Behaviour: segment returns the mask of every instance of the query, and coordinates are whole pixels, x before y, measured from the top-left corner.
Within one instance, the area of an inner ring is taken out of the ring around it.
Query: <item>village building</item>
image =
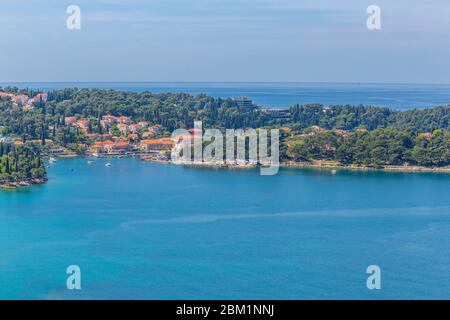
[[[418,136],[421,137],[425,137],[430,138],[432,137],[432,133],[428,132],[421,132],[423,133],[419,133]]]
[[[66,125],[70,125],[75,123],[77,120],[78,119],[74,116],[68,116],[70,117],[65,117],[64,121]]]
[[[139,139],[139,138],[138,134],[134,133],[130,133],[132,134],[128,134],[128,140],[131,141],[138,141]]]
[[[26,95],[17,95],[12,98],[13,102],[19,103],[25,105],[28,101],[30,98]]]
[[[140,125],[136,124],[132,124],[128,126],[128,131],[135,134],[140,132],[142,129],[142,127]]]
[[[121,116],[120,117],[116,117],[117,122],[119,123],[128,125],[132,123],[131,119],[129,117]]]
[[[327,131],[327,130],[322,128],[322,127],[315,125],[311,126],[310,128],[313,133],[323,133]]]
[[[162,132],[162,126],[158,124],[154,125],[153,125],[149,127],[149,130],[152,131],[156,132],[157,134],[161,132]]]
[[[345,130],[337,129],[332,131],[340,135],[345,136],[351,134],[351,132]]]
[[[117,126],[117,128],[123,135],[127,135],[129,130],[129,126],[125,124],[119,123]]]
[[[46,93],[40,93],[36,95],[33,99],[34,102],[39,102],[41,100],[44,102],[46,102],[48,98],[48,94]]]
[[[153,131],[146,131],[142,133],[142,137],[143,139],[152,138],[157,136],[157,133]]]
[[[145,140],[141,141],[140,147],[141,151],[146,152],[157,152],[162,151],[169,150],[173,147],[174,143],[171,138],[162,138],[160,139],[153,139]]]
[[[106,116],[103,116],[101,121],[100,121],[102,126],[105,127],[113,125],[117,123],[117,118],[114,116],[108,115],[104,115]]]
[[[113,143],[104,145],[104,150],[109,154],[123,154],[129,151],[130,149],[130,144],[127,142],[115,142]]]

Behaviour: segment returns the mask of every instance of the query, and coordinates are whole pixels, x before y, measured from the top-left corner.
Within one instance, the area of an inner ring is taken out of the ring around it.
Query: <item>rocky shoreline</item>
[[[40,185],[45,183],[49,180],[46,178],[41,178],[39,179],[35,179],[20,181],[4,182],[0,183],[0,188],[3,189],[15,189],[19,187],[26,187],[36,185]]]
[[[450,173],[450,166],[444,167],[428,167],[404,165],[400,166],[389,165],[385,166],[367,166],[345,165],[332,161],[297,162],[289,161],[280,163],[280,167],[291,168],[307,168],[316,169],[339,170],[370,171],[398,172],[409,173],[423,173],[427,172],[444,173]],[[222,169],[251,169],[259,166],[258,165],[252,164],[229,164],[203,163],[174,163],[169,160],[157,159],[149,157],[143,157],[141,161],[180,165],[197,168]],[[48,178],[43,178],[22,181],[0,182],[0,189],[16,189],[20,187],[25,187],[44,184],[48,181]]]
[[[302,168],[329,169],[336,170],[340,169],[360,171],[375,171],[398,172],[429,172],[450,173],[450,167],[429,167],[405,165],[403,166],[388,165],[384,166],[368,166],[346,165],[331,161],[300,162],[286,161],[288,162],[281,162],[279,167],[292,168]],[[213,168],[218,169],[222,168],[227,169],[251,169],[256,167],[259,165],[251,164],[234,164],[236,165],[229,164],[199,163],[183,162],[177,163],[173,163],[169,160],[159,160],[148,158],[142,160],[147,162],[151,162],[173,164],[198,168]]]
[[[374,171],[397,172],[403,172],[407,173],[418,172],[427,172],[450,173],[450,167],[434,167],[412,166],[408,165],[400,166],[391,165],[385,166],[369,166],[343,165],[337,162],[330,161],[298,162],[289,161],[285,162],[281,162],[279,167],[292,168],[300,168],[323,169],[340,170],[338,169],[361,171]],[[259,166],[258,165],[252,164],[228,164],[200,163],[186,162],[174,163],[169,160],[159,160],[148,158],[142,160],[147,162],[151,162],[173,164],[198,168],[229,169],[251,169]]]
[[[374,166],[362,166],[350,165],[346,166],[336,162],[328,161],[316,161],[314,162],[283,162],[280,166],[291,168],[314,168],[321,169],[319,168],[328,169],[342,169],[360,171],[374,171],[397,172],[411,173],[416,172],[431,172],[446,173],[450,173],[450,167],[430,167],[416,166],[406,165],[400,166],[396,165]]]

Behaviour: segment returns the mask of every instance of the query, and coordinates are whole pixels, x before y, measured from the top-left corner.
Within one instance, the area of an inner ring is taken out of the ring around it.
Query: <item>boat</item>
[[[54,163],[58,162],[57,161],[54,157],[50,157],[49,162]]]
[[[331,172],[334,176],[337,172],[337,170],[332,170]]]
[[[88,165],[90,165],[95,161],[89,160],[88,159],[88,163],[87,161]]]
[[[111,165],[111,163],[106,163],[105,165],[106,167],[110,167]]]
[[[17,189],[17,186],[13,185],[2,185],[1,187],[2,189],[11,190]]]
[[[96,153],[94,153],[91,155],[97,158],[101,156],[100,155]]]

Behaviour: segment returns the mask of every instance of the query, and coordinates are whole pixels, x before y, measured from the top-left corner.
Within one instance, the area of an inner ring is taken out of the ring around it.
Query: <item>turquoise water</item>
[[[79,83],[75,82],[41,83],[0,83],[0,86],[12,85],[22,88],[32,88],[46,91],[70,87],[110,89],[139,92],[150,91],[154,93],[177,92],[183,92],[195,95],[200,93],[204,93],[214,97],[219,97],[223,98],[241,96],[247,96],[259,105],[274,108],[286,108],[298,103],[321,103],[326,105],[341,104],[357,105],[361,104],[388,107],[403,110],[414,108],[422,108],[450,104],[450,85],[440,84],[409,84],[355,83],[250,83],[228,82],[119,82],[91,83],[87,82]]]
[[[260,176],[258,170],[205,170],[142,162],[132,159],[102,159],[89,166],[86,159],[61,159],[49,168],[49,182],[45,185],[0,193],[0,299],[19,299],[138,299],[229,299],[383,298],[450,298],[450,175],[339,171],[334,176],[329,170],[283,169],[275,176]],[[366,267],[373,264],[380,265],[382,272],[382,291],[369,291],[366,287]],[[74,264],[81,266],[82,289],[77,291],[66,290],[66,267]],[[112,167],[105,167],[105,162],[112,162]]]

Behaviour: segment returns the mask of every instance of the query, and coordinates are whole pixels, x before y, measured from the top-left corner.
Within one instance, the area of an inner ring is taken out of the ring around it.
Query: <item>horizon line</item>
[[[428,83],[410,82],[386,82],[342,81],[344,82],[336,81],[175,81],[166,81],[147,80],[143,81],[0,81],[0,84],[46,84],[69,83],[78,83],[82,84],[91,83],[99,83],[97,84],[108,83],[116,84],[125,83],[168,83],[166,84],[175,83],[190,83],[205,84],[209,83],[214,84],[214,83],[218,84],[222,83],[227,84],[237,83],[248,84],[317,84],[352,84],[356,85],[360,84],[387,85],[440,85],[449,86],[450,83],[437,83],[432,82]]]

